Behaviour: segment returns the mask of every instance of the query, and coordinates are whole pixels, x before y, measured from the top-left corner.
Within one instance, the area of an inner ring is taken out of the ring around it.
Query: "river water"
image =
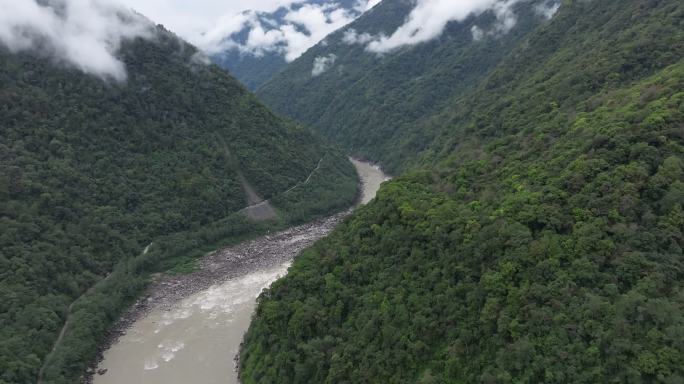
[[[96,374],[93,378],[94,384],[184,384],[191,383],[214,384],[233,384],[238,382],[233,358],[237,353],[244,334],[248,328],[258,295],[273,282],[286,274],[291,261],[287,259],[249,273],[238,276],[182,299],[170,308],[155,309],[135,322],[103,356],[97,370],[107,371],[103,375]],[[274,235],[251,241],[248,246],[236,247],[226,253],[259,252],[259,248],[266,248],[271,253],[280,247],[289,254],[300,250],[329,233],[333,226],[324,224],[304,226],[293,235]],[[373,199],[381,183],[389,178],[378,167],[361,161],[352,160],[363,183],[361,203],[365,204]]]

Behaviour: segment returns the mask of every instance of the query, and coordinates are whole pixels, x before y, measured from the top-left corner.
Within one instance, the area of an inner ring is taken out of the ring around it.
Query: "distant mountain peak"
[[[379,0],[305,0],[282,6],[271,12],[248,10],[222,20],[217,27],[204,33],[199,45],[210,54],[216,63],[228,70],[250,88],[255,88],[271,77],[287,63],[293,61],[311,47],[323,40],[326,36],[350,23],[379,2]]]

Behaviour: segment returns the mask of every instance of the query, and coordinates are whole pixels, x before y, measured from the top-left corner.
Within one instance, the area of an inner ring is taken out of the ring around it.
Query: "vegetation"
[[[85,370],[85,364],[91,361],[96,354],[102,338],[108,328],[132,302],[146,285],[151,273],[168,270],[172,273],[191,271],[195,261],[210,251],[242,241],[249,237],[288,227],[349,206],[353,204],[357,191],[357,185],[353,167],[341,157],[331,154],[312,177],[310,182],[287,193],[278,195],[273,202],[281,215],[280,220],[260,223],[247,220],[244,215],[237,213],[198,229],[157,238],[146,253],[118,264],[113,272],[80,297],[70,310],[69,324],[58,348],[48,356],[45,362],[44,382],[71,384]],[[296,190],[301,200],[290,196]],[[309,205],[305,199],[311,199],[315,202]]]
[[[522,40],[546,19],[535,12],[535,7],[546,1],[525,1],[515,6],[518,21],[510,33],[473,41],[471,29],[476,26],[485,31],[493,30],[498,22],[492,11],[477,17],[471,17],[461,23],[450,23],[441,37],[420,45],[379,55],[367,51],[364,44],[348,44],[343,37],[352,30],[358,34],[389,35],[404,22],[416,2],[408,0],[388,0],[381,3],[347,27],[330,35],[326,40],[311,49],[258,89],[257,93],[268,106],[279,112],[309,124],[356,155],[381,160],[384,166],[394,173],[407,167],[409,160],[428,147],[433,138],[420,126],[441,110],[451,105],[450,100],[463,95],[474,87]],[[312,76],[313,63],[317,57],[327,57],[335,54],[335,65],[317,77]]]
[[[556,16],[516,43],[491,71],[462,95],[444,101],[445,107],[417,127],[431,141],[413,171],[385,185],[374,202],[362,208],[328,238],[301,254],[287,275],[262,295],[241,354],[241,376],[244,383],[602,383],[684,382],[684,31],[684,5],[678,1],[565,1]]]
[[[333,210],[338,211],[353,205],[360,192],[356,171],[349,161],[343,161],[336,152],[331,152],[322,157],[317,167],[308,179],[296,185],[291,189],[273,198],[272,203],[281,211],[281,215],[289,224],[300,224],[315,218],[321,217]]]
[[[128,41],[119,52],[129,71],[126,84],[109,83],[62,66],[36,53],[16,55],[0,49],[0,202],[0,383],[34,383],[42,366],[44,383],[76,383],[108,327],[144,287],[148,273],[165,270],[187,262],[208,249],[348,206],[356,196],[356,177],[350,162],[302,127],[274,116],[238,83],[216,67],[202,64],[195,49],[161,28],[154,39]],[[281,219],[266,223],[252,223],[236,213],[248,204],[242,181],[246,180],[262,198],[273,199]],[[54,352],[47,357],[67,319],[64,335]],[[283,196],[283,192],[306,180],[320,162],[310,181]],[[141,252],[151,242],[149,253]]]

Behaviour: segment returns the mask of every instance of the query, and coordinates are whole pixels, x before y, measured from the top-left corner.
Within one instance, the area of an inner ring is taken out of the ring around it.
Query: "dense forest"
[[[129,72],[127,82],[119,83],[84,74],[39,53],[12,54],[0,46],[0,252],[0,383],[35,383],[42,366],[44,383],[77,383],[111,322],[139,295],[149,273],[176,267],[217,246],[347,207],[357,197],[356,174],[349,160],[301,126],[276,117],[240,84],[216,66],[207,65],[196,49],[158,26],[154,38],[127,40],[118,54]],[[274,204],[280,218],[266,223],[254,223],[237,212],[248,205],[247,187]],[[50,352],[68,319],[61,342]],[[308,183],[302,184],[315,169]]]
[[[510,31],[477,40],[472,39],[473,28],[493,33],[502,21],[491,11],[478,16],[471,16],[460,23],[450,23],[440,37],[425,43],[380,54],[369,52],[365,44],[349,42],[349,36],[371,36],[388,35],[403,23],[416,3],[409,0],[388,0],[381,3],[351,24],[329,36],[259,88],[256,93],[270,107],[279,112],[311,125],[352,153],[382,161],[384,167],[395,172],[407,167],[416,154],[429,147],[432,137],[423,127],[424,123],[441,110],[451,105],[450,100],[465,94],[474,87],[520,42],[536,27],[546,22],[546,18],[537,11],[538,7],[547,5],[548,1],[540,0],[519,2],[514,7],[517,22]],[[334,63],[331,68],[316,76],[312,76],[313,63],[320,57],[335,57]]]
[[[416,127],[429,144],[409,158],[412,170],[382,187],[375,201],[363,208],[327,238],[302,254],[287,274],[262,295],[241,354],[241,377],[244,383],[683,383],[684,375],[684,4],[678,0],[565,1],[552,19],[539,25],[513,44],[487,74],[460,95],[434,94],[442,106]],[[378,146],[384,151],[403,144],[395,140]],[[352,117],[339,129],[354,130]],[[386,151],[377,157],[391,159],[393,154]],[[404,49],[422,51],[423,45]],[[386,73],[399,79],[404,73]],[[387,116],[395,122],[403,115]]]

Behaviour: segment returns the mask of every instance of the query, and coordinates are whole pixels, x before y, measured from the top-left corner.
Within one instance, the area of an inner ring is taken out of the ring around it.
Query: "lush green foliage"
[[[346,44],[343,36],[352,29],[358,34],[369,33],[373,35],[389,34],[402,24],[416,2],[405,0],[386,0],[345,28],[330,35],[324,42],[315,46],[260,88],[257,93],[264,102],[275,110],[311,125],[355,154],[381,160],[384,166],[392,171],[401,169],[409,159],[429,145],[432,138],[419,124],[450,104],[450,99],[464,94],[478,83],[520,41],[535,27],[545,20],[534,12],[534,6],[542,1],[526,1],[515,7],[518,17],[517,25],[506,35],[473,41],[471,29],[476,26],[487,32],[498,22],[491,11],[479,17],[471,17],[461,23],[450,23],[441,37],[427,43],[379,55],[366,51],[364,44]],[[335,65],[319,76],[311,76],[314,59],[330,55],[336,55]]]
[[[357,180],[358,176],[350,162],[341,160],[340,155],[335,152],[329,152],[321,159],[317,167],[308,179],[284,193],[280,194],[272,199],[272,203],[281,211],[281,215],[289,224],[296,224],[308,221],[315,217],[321,217],[333,210],[340,210],[352,206],[360,192]]]
[[[262,295],[242,353],[242,378],[244,383],[543,383],[651,382],[674,383],[684,382],[684,5],[678,1],[600,1],[566,1],[554,19],[527,35],[483,80],[420,127],[435,139],[427,153],[428,170],[416,170],[382,187],[377,199],[296,261],[288,275]]]
[[[86,362],[91,361],[108,327],[119,317],[121,313],[139,294],[146,284],[149,273],[168,270],[182,270],[193,265],[197,259],[210,251],[245,240],[249,237],[284,228],[350,206],[357,195],[357,186],[354,168],[343,158],[331,151],[308,182],[299,186],[289,192],[280,194],[272,200],[281,216],[279,220],[259,223],[248,220],[241,213],[234,213],[226,218],[194,230],[156,238],[146,253],[118,264],[114,271],[78,298],[70,310],[69,323],[63,338],[55,351],[48,356],[45,363],[44,382],[70,384],[84,371]]]
[[[282,220],[268,224],[270,229],[349,205],[356,195],[354,169],[344,157],[327,147],[304,128],[275,117],[246,90],[217,67],[200,64],[195,49],[160,29],[154,41],[138,40],[127,42],[120,52],[129,73],[126,84],[109,83],[34,55],[14,55],[0,49],[0,290],[0,383],[28,383],[36,381],[37,374],[68,316],[69,322],[63,341],[46,365],[45,382],[74,382],[93,354],[107,327],[144,286],[146,272],[171,268],[177,258],[185,260],[206,247],[264,231],[267,225],[248,222],[235,213],[248,204],[241,180],[246,179],[262,197],[282,201]],[[279,195],[306,179],[322,158],[326,160],[315,176],[292,197]],[[149,254],[134,260],[151,241],[156,245]],[[297,198],[316,200],[311,206]],[[68,305],[81,296],[69,311]]]

